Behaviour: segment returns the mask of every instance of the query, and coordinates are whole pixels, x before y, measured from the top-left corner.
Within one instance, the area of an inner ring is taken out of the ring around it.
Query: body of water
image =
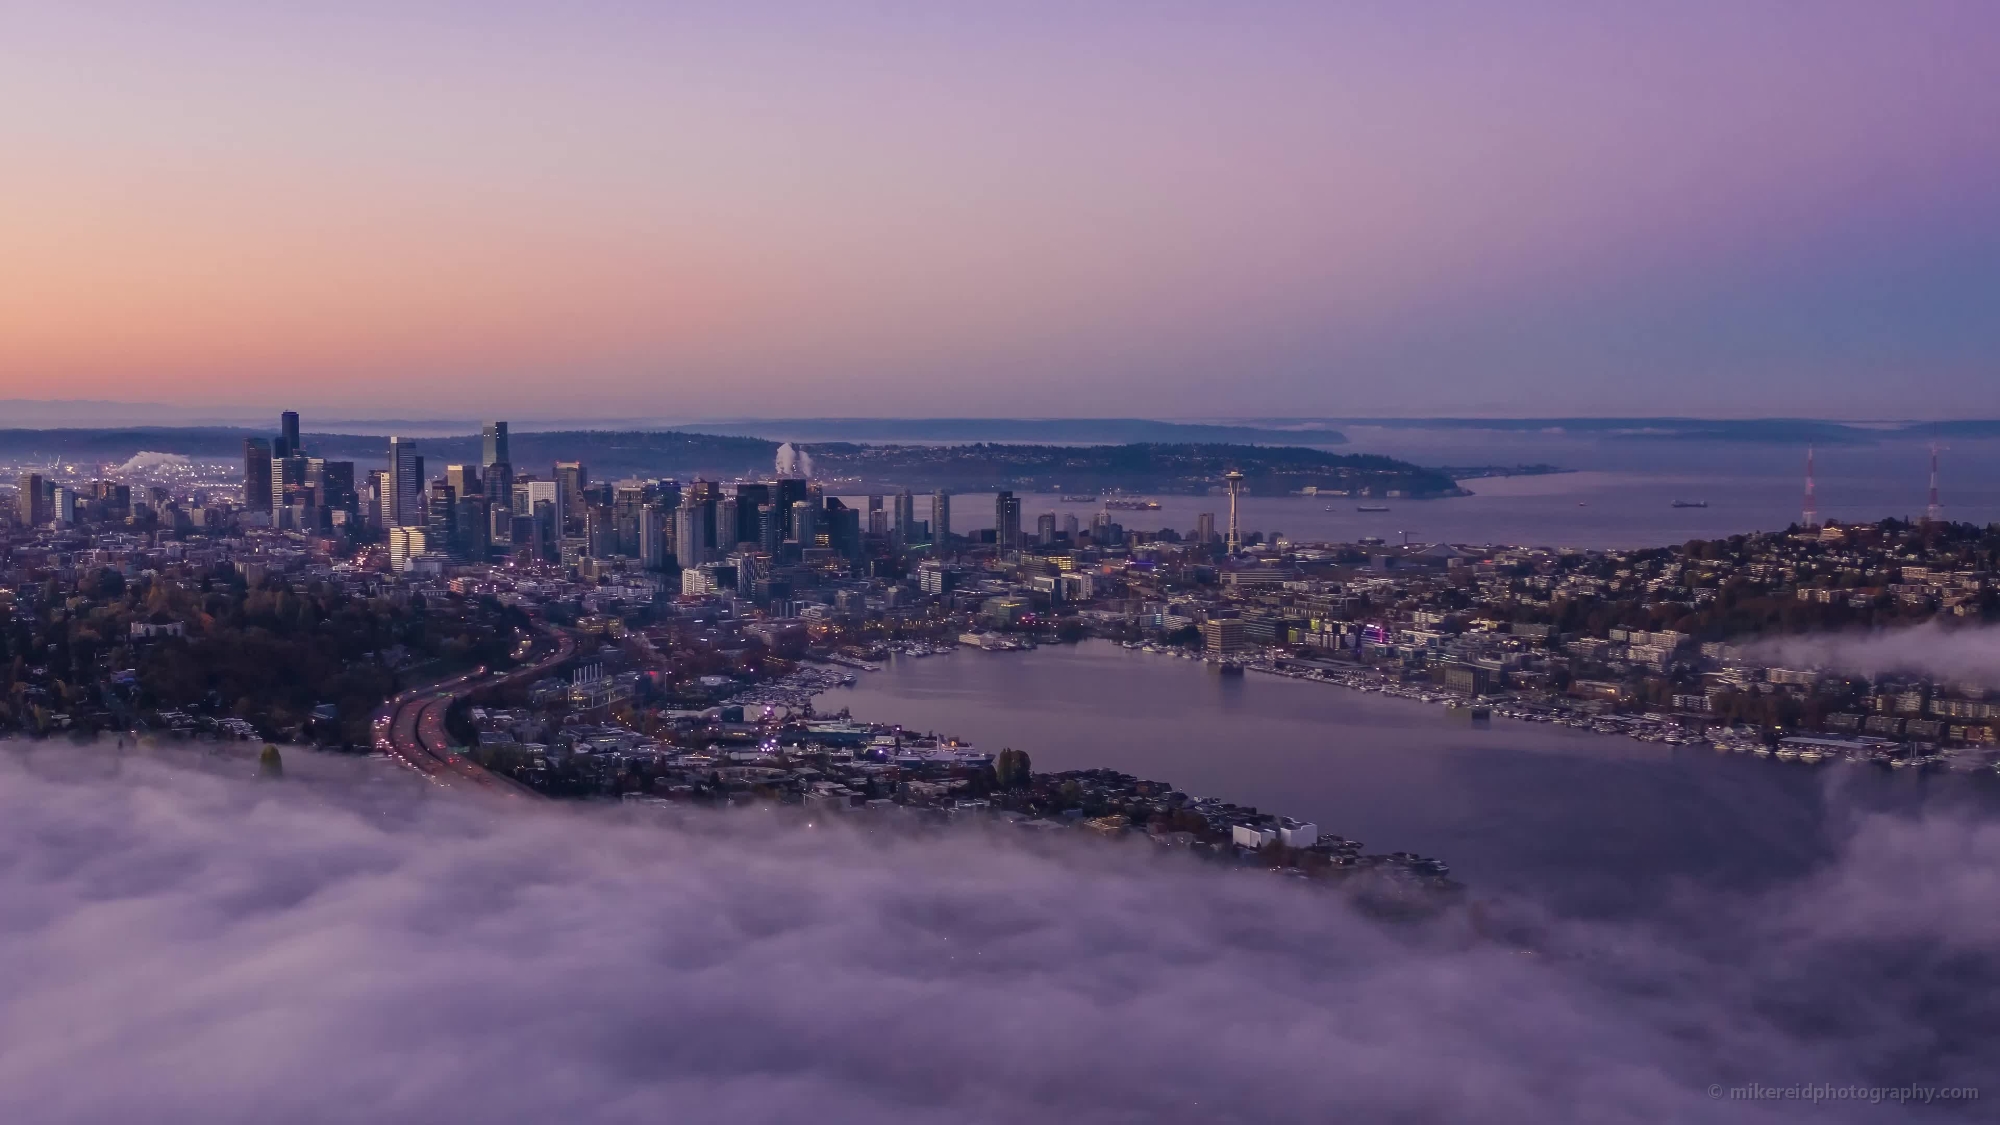
[[[1352,542],[1366,536],[1418,542],[1607,548],[1654,546],[1784,527],[1802,517],[1806,449],[1802,446],[1479,431],[1360,429],[1340,452],[1380,453],[1428,465],[1551,464],[1575,471],[1545,476],[1474,478],[1463,483],[1473,496],[1420,501],[1256,496],[1242,500],[1239,519],[1244,532],[1284,533],[1296,541]],[[1888,517],[1922,517],[1927,500],[1929,453],[1925,442],[1900,435],[1871,444],[1840,446],[1816,450],[1817,502],[1821,518],[1869,522]],[[1941,494],[1947,518],[1983,524],[2000,520],[2000,441],[1962,439],[1941,453]],[[1214,513],[1219,528],[1226,526],[1227,500],[1221,496],[1157,496],[1161,510],[1114,512],[1114,519],[1130,530],[1193,530],[1201,513]],[[953,498],[953,528],[960,534],[994,526],[993,493],[966,493]],[[1073,514],[1086,526],[1098,504],[1064,504],[1056,494],[1027,494],[1022,497],[1022,525],[1031,531],[1041,513]],[[1360,503],[1389,506],[1389,512],[1358,513]],[[1706,502],[1706,508],[1674,508],[1676,500]],[[929,518],[928,499],[919,497],[918,517]]]
[[[1681,882],[1743,891],[1798,877],[1834,855],[1859,813],[1943,806],[2000,809],[2000,785],[1988,776],[1895,773],[1848,765],[1808,766],[1498,719],[1479,727],[1422,703],[1264,675],[1222,677],[1202,664],[1093,641],[1023,653],[960,652],[919,659],[900,657],[854,686],[822,696],[822,709],[849,707],[858,718],[963,737],[988,750],[1027,750],[1037,771],[1110,768],[1317,823],[1322,830],[1364,840],[1371,851],[1409,850],[1445,859],[1459,878],[1484,891],[1525,893],[1569,913],[1604,917],[1643,913]]]

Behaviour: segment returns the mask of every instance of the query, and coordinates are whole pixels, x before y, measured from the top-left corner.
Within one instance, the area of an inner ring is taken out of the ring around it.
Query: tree
[[[259,776],[267,778],[281,778],[283,774],[282,758],[278,748],[275,744],[266,744],[259,758]]]
[[[1027,752],[1008,748],[1002,750],[996,758],[993,766],[997,786],[1002,789],[1014,789],[1026,787],[1030,781],[1031,765]]]

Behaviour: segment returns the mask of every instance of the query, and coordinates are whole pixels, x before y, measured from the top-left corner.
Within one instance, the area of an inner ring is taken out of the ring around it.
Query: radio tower
[[[1809,444],[1806,468],[1802,525],[1809,529],[1818,526],[1818,515],[1816,505],[1814,471],[1814,449]]]
[[[1229,519],[1226,548],[1229,555],[1234,556],[1241,548],[1238,518],[1238,497],[1244,476],[1240,471],[1232,469],[1225,476],[1229,499]]]
[[[1930,466],[1928,500],[1926,515],[1927,524],[1936,525],[1943,522],[1943,513],[1939,495],[1938,476],[1938,461],[1939,445],[1934,441],[1930,446]]]

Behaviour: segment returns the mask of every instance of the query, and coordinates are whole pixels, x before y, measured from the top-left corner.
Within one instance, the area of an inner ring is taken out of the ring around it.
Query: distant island
[[[823,443],[801,443],[824,478],[855,489],[989,491],[1209,493],[1232,468],[1243,473],[1249,495],[1281,495],[1306,491],[1379,497],[1417,498],[1462,495],[1452,474],[1384,456],[1334,453],[1316,448],[1219,443],[1136,443],[1109,445],[1007,444],[991,442],[951,445]],[[705,476],[723,480],[769,472],[780,444],[768,439],[675,431],[577,430],[512,434],[513,461],[524,468],[577,459],[587,463],[596,479]],[[239,460],[251,431],[232,428],[130,428],[122,429],[0,430],[0,457],[107,462],[122,461],[142,451],[214,461]],[[303,444],[317,456],[379,465],[387,457],[387,435],[308,433]],[[480,462],[478,435],[419,438],[419,450],[432,465]]]

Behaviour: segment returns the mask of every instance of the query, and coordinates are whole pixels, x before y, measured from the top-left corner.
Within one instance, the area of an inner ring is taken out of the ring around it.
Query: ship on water
[[[1709,506],[1707,500],[1675,500],[1671,503],[1671,507],[1678,509],[1683,508],[1697,508],[1704,509]]]
[[[1111,498],[1103,501],[1103,507],[1108,510],[1145,511],[1155,511],[1161,508],[1160,502],[1142,498]]]
[[[1070,494],[1064,494],[1060,496],[1060,501],[1064,503],[1096,503],[1099,499],[1098,495]]]
[[[1387,512],[1391,510],[1389,506],[1383,505],[1357,505],[1356,511],[1366,513],[1376,513]]]

